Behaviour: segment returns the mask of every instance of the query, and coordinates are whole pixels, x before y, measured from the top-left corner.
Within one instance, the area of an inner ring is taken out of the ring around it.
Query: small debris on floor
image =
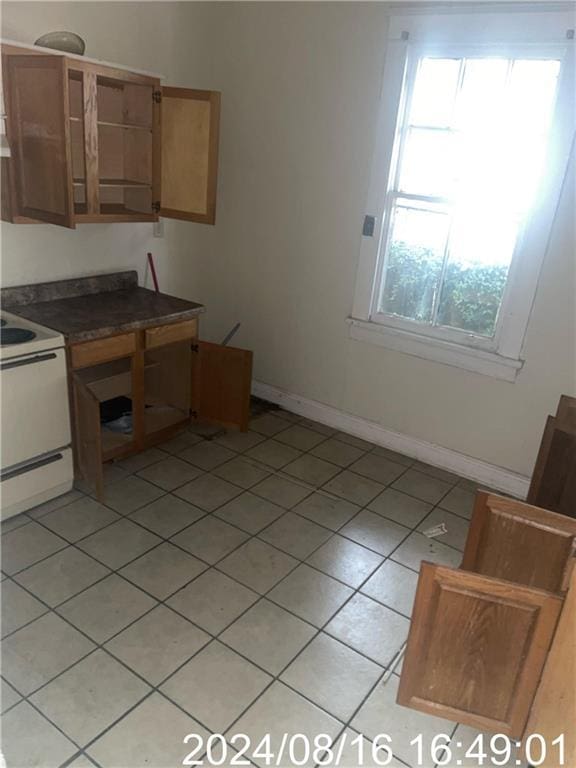
[[[431,527],[422,532],[427,538],[435,538],[443,535],[448,532],[445,523],[441,523]]]

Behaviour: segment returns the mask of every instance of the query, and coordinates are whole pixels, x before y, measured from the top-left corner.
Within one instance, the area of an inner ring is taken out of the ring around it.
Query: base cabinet
[[[72,345],[68,351],[73,411],[75,460],[77,472],[101,499],[103,492],[103,463],[130,455],[167,440],[194,421],[221,425],[224,429],[248,429],[252,360],[251,351],[202,342],[197,339],[198,322],[193,320],[147,328],[139,331]]]

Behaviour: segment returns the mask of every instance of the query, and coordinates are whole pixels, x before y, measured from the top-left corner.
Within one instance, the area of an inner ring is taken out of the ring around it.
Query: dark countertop
[[[136,272],[109,275],[25,286],[3,290],[2,295],[3,305],[5,309],[30,320],[53,329],[63,334],[68,342],[74,343],[140,329],[155,325],[161,325],[193,318],[204,311],[203,305],[138,287],[136,283]]]

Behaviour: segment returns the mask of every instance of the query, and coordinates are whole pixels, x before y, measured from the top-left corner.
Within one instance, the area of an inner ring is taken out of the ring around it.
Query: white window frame
[[[351,338],[514,382],[523,364],[523,344],[542,266],[568,163],[576,126],[575,103],[574,43],[568,31],[575,22],[572,13],[544,9],[541,13],[498,12],[451,15],[393,17],[390,24],[371,178],[366,211],[375,221],[373,236],[362,236],[352,316],[349,320]],[[378,313],[375,306],[382,279],[389,227],[391,177],[397,163],[393,154],[404,111],[404,86],[422,55],[490,55],[561,59],[561,64],[555,108],[543,178],[525,227],[518,238],[493,338],[447,328],[427,326],[411,320]]]

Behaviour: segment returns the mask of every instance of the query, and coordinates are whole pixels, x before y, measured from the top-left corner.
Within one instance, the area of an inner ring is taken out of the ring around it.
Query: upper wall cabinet
[[[215,218],[220,96],[219,92],[163,87],[158,78],[68,56],[3,45],[2,52],[8,135],[13,157],[3,159],[3,218],[16,223],[40,221],[73,228],[79,223],[154,221],[160,216],[213,224]]]

